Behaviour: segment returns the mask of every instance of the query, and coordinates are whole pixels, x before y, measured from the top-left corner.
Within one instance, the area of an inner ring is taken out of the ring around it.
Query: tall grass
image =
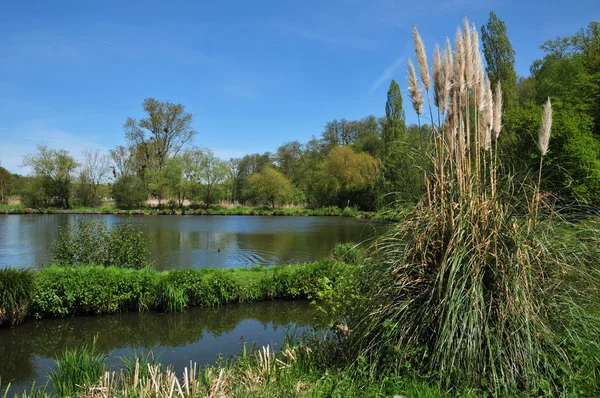
[[[23,321],[29,312],[29,306],[31,299],[34,294],[34,276],[32,271],[28,270],[9,268],[0,269],[0,326],[13,326]]]
[[[493,96],[489,78],[484,76],[476,28],[465,19],[463,27],[457,31],[454,51],[448,41],[442,57],[437,50],[431,87],[424,46],[415,27],[414,34],[416,51],[422,83],[426,90],[424,98],[411,62],[409,66],[410,92],[415,110],[419,116],[424,115],[423,102],[427,103],[433,127],[431,162],[426,174],[427,193],[418,206],[403,213],[403,220],[371,246],[371,261],[362,269],[359,278],[368,299],[357,318],[352,343],[363,358],[369,358],[374,365],[391,367],[395,372],[411,368],[421,377],[440,380],[444,386],[477,387],[498,396],[526,391],[535,395],[553,395],[567,390],[573,378],[575,362],[567,347],[598,335],[598,320],[581,309],[598,296],[597,269],[581,255],[590,248],[579,239],[568,248],[556,241],[552,221],[540,219],[537,212],[539,192],[536,186],[530,190],[532,198],[515,196],[514,181],[502,174],[498,158],[498,141],[501,137],[501,88]],[[545,119],[540,145],[542,157],[547,151],[551,120]],[[529,203],[527,215],[518,215],[516,203]],[[434,90],[434,107],[430,101],[430,92]],[[439,124],[433,123],[435,110]],[[593,358],[594,367],[598,365],[598,358]]]
[[[54,393],[61,397],[75,396],[79,392],[85,392],[93,385],[98,383],[101,377],[106,371],[106,355],[102,354],[96,353],[95,346],[95,338],[91,348],[85,345],[72,349],[68,349],[60,356],[56,358],[56,368],[48,373],[49,380],[53,387]]]

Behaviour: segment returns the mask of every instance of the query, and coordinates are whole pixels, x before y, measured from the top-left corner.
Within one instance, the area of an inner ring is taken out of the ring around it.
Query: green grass
[[[0,269],[0,326],[11,326],[22,322],[27,315],[29,306],[34,292],[34,273],[28,270],[9,268]]]
[[[48,379],[53,387],[53,392],[60,397],[65,397],[74,396],[79,392],[86,392],[90,386],[97,384],[100,379],[104,374],[107,368],[105,361],[107,355],[96,353],[95,340],[90,349],[88,346],[82,346],[72,349],[68,349],[61,355],[55,359],[56,369],[49,372]]]

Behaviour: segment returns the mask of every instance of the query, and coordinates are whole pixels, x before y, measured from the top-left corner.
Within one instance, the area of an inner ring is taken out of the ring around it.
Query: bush
[[[135,176],[128,176],[126,175],[119,178],[112,186],[112,195],[117,207],[122,208],[127,208],[140,207],[143,202],[147,199],[148,195],[143,183],[142,180]]]
[[[31,298],[34,294],[34,288],[33,272],[29,270],[16,269],[12,268],[0,269],[0,326],[13,326],[23,321],[28,314]]]
[[[149,264],[149,251],[145,234],[139,229],[134,227],[131,220],[118,223],[113,229],[109,229],[104,221],[78,219],[75,225],[61,229],[53,248],[53,260],[56,265],[68,266],[89,265],[115,266],[117,267],[141,269]]]
[[[361,264],[365,257],[365,251],[356,244],[352,243],[342,243],[336,245],[333,250],[332,255],[335,260],[341,261],[347,264],[353,265],[357,265]]]

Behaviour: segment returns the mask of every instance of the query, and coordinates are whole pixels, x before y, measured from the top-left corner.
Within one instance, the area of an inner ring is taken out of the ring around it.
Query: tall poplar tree
[[[502,88],[504,108],[508,109],[516,105],[517,97],[517,75],[515,69],[515,52],[507,35],[507,29],[505,23],[497,17],[494,11],[490,12],[487,24],[481,27],[481,37],[483,44],[483,50],[486,62],[486,71],[492,86],[492,90],[495,90],[496,85],[500,80]]]

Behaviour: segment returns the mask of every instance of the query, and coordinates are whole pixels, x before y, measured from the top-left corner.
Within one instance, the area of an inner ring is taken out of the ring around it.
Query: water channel
[[[269,344],[278,351],[288,332],[301,333],[308,330],[313,323],[316,310],[306,301],[271,301],[267,302],[229,305],[217,308],[191,308],[182,313],[133,312],[106,316],[87,316],[26,322],[22,325],[11,329],[0,329],[0,377],[2,381],[1,391],[10,381],[12,393],[30,388],[34,381],[37,387],[45,384],[48,371],[55,367],[54,358],[66,349],[85,344],[91,346],[94,336],[98,336],[96,344],[98,351],[107,355],[107,363],[111,369],[118,369],[123,357],[131,357],[135,352],[142,353],[151,350],[162,364],[170,364],[180,373],[193,361],[200,366],[214,363],[220,356],[226,359],[241,352],[244,341],[249,349],[252,342],[258,347]]]

